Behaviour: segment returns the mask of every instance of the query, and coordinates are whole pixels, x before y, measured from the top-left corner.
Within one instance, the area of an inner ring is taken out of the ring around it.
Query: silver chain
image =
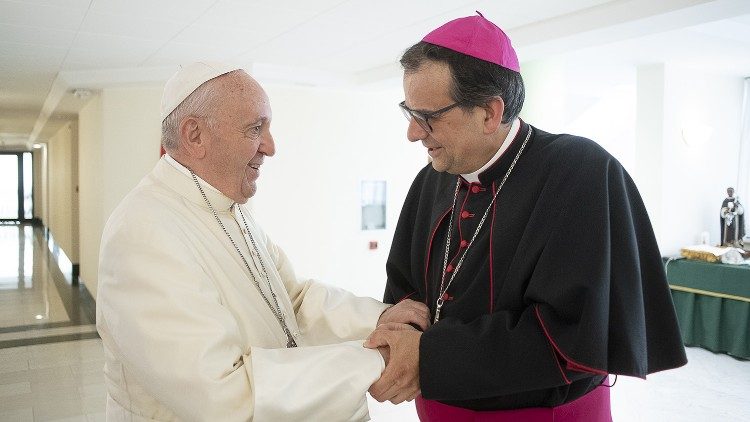
[[[532,129],[529,125],[529,129],[524,141],[494,194],[493,198],[484,213],[472,237],[463,252],[458,262],[452,272],[447,284],[444,285],[451,241],[452,227],[457,199],[458,193],[460,189],[461,177],[459,176],[457,180],[450,217],[441,280],[440,286],[438,291],[439,295],[436,301],[436,310],[433,324],[439,321],[441,310],[445,301],[443,297],[452,283],[462,264],[469,249],[472,245],[484,223],[494,202],[512,171],[525,148],[531,136]]]
[[[259,261],[275,306],[273,306],[262,289],[259,282],[253,273],[249,264],[244,255],[220,219],[217,213],[209,201],[194,172],[190,169],[188,169],[206,204],[221,228],[229,239],[245,265],[257,289],[269,308],[276,318],[288,339],[287,348],[298,347],[286,323],[275,293],[272,287],[268,274],[263,263],[261,255],[239,205],[237,208],[242,219],[246,230]]]

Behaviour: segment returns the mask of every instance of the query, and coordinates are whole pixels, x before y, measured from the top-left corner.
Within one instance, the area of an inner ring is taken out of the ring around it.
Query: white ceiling
[[[513,40],[522,62],[562,54],[582,54],[611,62],[633,63],[672,60],[707,66],[750,77],[750,0],[366,0],[0,0],[0,143],[28,143],[48,138],[77,112],[84,102],[70,95],[74,88],[98,89],[125,84],[163,82],[179,64],[201,59],[230,61],[248,66],[260,81],[356,87],[380,86],[398,83],[399,71],[397,60],[402,51],[432,29],[450,19],[470,15],[477,9],[504,29]]]

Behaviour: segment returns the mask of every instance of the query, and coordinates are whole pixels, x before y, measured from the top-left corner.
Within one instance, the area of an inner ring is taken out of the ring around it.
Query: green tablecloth
[[[706,262],[682,259],[666,262],[666,270],[683,339],[686,345],[699,346],[717,352],[723,352],[750,360],[750,267]]]

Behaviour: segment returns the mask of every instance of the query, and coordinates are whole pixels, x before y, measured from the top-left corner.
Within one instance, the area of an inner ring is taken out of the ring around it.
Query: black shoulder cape
[[[461,240],[468,241],[530,129],[532,134],[512,173],[508,178],[447,293],[440,321],[423,333],[420,349],[420,380],[423,397],[471,409],[501,409],[538,406],[553,406],[574,400],[600,384],[607,373],[643,377],[647,374],[684,365],[686,359],[662,262],[650,221],[635,184],[619,162],[594,142],[576,136],[548,134],[522,122],[518,135],[500,159],[480,175],[480,184],[462,182],[456,203],[449,263],[454,267],[462,251]],[[457,176],[436,172],[429,164],[419,172],[410,189],[400,216],[387,263],[387,284],[383,301],[393,304],[405,298],[426,302],[434,316],[444,257],[448,226]]]

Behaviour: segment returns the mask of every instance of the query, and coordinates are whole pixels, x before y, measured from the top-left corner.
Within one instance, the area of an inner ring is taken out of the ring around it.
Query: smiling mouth
[[[256,170],[258,170],[261,164],[256,164],[250,163],[247,165]]]

